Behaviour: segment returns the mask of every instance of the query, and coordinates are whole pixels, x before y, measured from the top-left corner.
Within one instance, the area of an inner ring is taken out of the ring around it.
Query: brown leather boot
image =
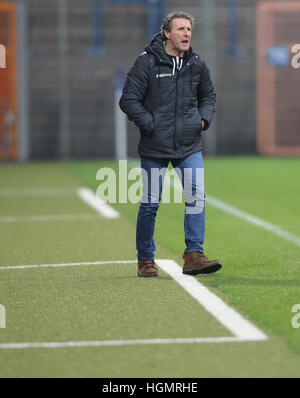
[[[158,270],[153,259],[144,260],[138,259],[138,276],[141,277],[148,277],[157,276],[158,274]]]
[[[204,254],[199,251],[189,252],[184,254],[183,257],[185,261],[183,268],[183,274],[193,275],[211,273],[218,271],[222,266],[220,260],[216,259],[212,260],[208,260]]]

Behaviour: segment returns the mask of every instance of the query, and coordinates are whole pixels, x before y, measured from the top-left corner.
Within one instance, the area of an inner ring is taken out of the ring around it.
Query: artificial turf
[[[293,305],[299,302],[299,259],[300,247],[258,227],[213,207],[206,203],[207,220],[205,249],[208,257],[221,257],[223,266],[219,273],[196,277],[204,284],[266,333],[269,337],[268,341],[232,343],[151,345],[105,347],[1,349],[0,354],[0,377],[300,377],[300,328],[293,328],[291,324]],[[159,277],[144,280],[136,277],[136,264],[112,264],[103,265],[85,265],[72,267],[0,270],[0,303],[6,307],[6,329],[0,329],[0,342],[78,341],[178,337],[209,337],[231,335],[228,331],[167,275],[161,271]],[[0,170],[0,217],[42,214],[91,214],[88,220],[30,221],[0,222],[1,267],[12,265],[124,260],[135,260],[135,224],[138,205],[129,203],[112,205],[122,214],[118,220],[108,220],[98,215],[71,191],[79,186],[86,186],[96,190],[100,182],[96,180],[97,170],[104,167],[119,168],[114,160],[49,162],[3,165]],[[298,236],[300,235],[300,217],[297,207],[300,187],[297,180],[300,160],[296,158],[281,158],[240,157],[236,158],[205,158],[206,193],[275,224]],[[170,258],[181,264],[184,247],[183,224],[184,204],[163,203],[159,210],[155,235],[157,246],[157,258]],[[70,192],[53,195],[36,195],[22,194],[22,190],[34,188],[69,188]]]

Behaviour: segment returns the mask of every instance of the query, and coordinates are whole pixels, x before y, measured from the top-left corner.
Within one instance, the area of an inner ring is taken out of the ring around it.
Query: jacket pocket
[[[153,116],[149,113],[149,115],[148,113],[146,118],[146,116],[141,120],[137,124],[140,130],[141,135],[149,137],[153,134],[154,128],[154,120]]]
[[[183,131],[182,143],[185,145],[189,145],[193,144],[198,141],[199,141],[202,129],[202,119],[200,113],[197,108],[191,113],[187,114],[186,117],[185,125]]]
[[[195,126],[198,130],[199,134],[202,130],[202,118],[198,109],[197,109],[196,113],[196,117],[197,123]]]

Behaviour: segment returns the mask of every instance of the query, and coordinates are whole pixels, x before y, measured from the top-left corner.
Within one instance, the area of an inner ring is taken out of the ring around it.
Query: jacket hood
[[[146,45],[145,50],[147,53],[151,53],[161,60],[164,59],[169,61],[169,57],[164,48],[163,42],[167,39],[166,38],[161,32],[154,35],[150,42]],[[190,57],[193,53],[192,47],[190,46],[188,50],[189,51],[185,51],[184,58]]]

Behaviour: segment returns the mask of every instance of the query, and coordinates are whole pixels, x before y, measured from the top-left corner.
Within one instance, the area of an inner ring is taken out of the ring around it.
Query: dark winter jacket
[[[150,44],[145,48],[145,52],[140,55],[128,74],[120,101],[120,107],[135,124],[139,127],[141,135],[139,147],[139,153],[141,157],[160,158],[183,158],[193,153],[201,150],[201,144],[202,118],[205,122],[204,130],[208,128],[214,114],[216,97],[208,69],[203,59],[190,48],[184,56],[181,70],[176,69],[173,59],[165,51],[163,44],[164,36],[160,33],[155,35]]]

